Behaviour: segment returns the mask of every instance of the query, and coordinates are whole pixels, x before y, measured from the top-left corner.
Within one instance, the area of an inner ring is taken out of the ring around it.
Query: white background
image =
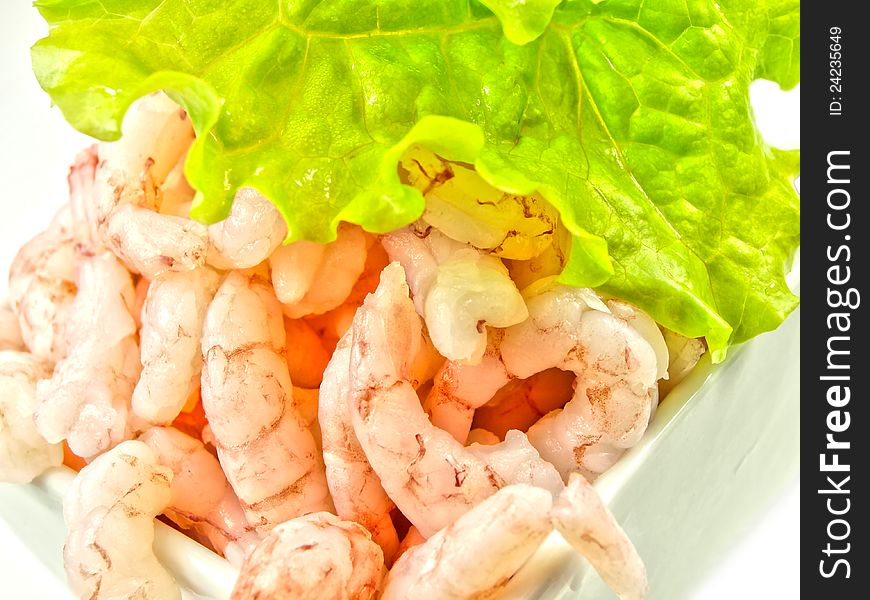
[[[45,33],[44,24],[27,1],[3,1],[0,10],[0,70],[4,90],[0,97],[0,185],[0,294],[5,291],[5,274],[17,248],[45,226],[58,206],[66,200],[66,168],[77,151],[89,143],[89,139],[71,129],[38,86],[30,70],[29,47]],[[798,486],[797,480],[762,517],[757,526],[722,565],[704,581],[694,597],[704,600],[787,598],[799,598],[799,509]],[[61,599],[66,596],[53,579],[44,575],[41,565],[0,521],[0,582],[3,592],[0,596],[25,600]],[[753,88],[753,100],[762,132],[770,143],[785,148],[799,147],[799,123],[800,91],[782,95],[775,86],[762,83]]]

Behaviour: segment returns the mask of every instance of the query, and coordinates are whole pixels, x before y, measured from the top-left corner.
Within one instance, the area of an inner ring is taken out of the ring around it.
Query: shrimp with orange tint
[[[51,370],[46,363],[28,353],[12,351],[0,351],[0,481],[12,483],[26,483],[49,468],[61,464],[63,453],[61,445],[48,443],[37,430],[32,417],[36,407],[36,381],[50,376]]]
[[[221,270],[242,269],[254,267],[268,258],[281,244],[287,234],[286,223],[274,204],[253,188],[247,187],[239,190],[235,195],[230,212],[226,219],[208,227],[208,250],[206,259],[209,265]]]
[[[131,107],[124,121],[122,138],[116,142],[99,144],[99,162],[96,168],[91,210],[86,211],[95,221],[94,227],[101,241],[134,271],[150,279],[165,271],[186,271],[204,265],[207,246],[206,226],[189,219],[159,212],[161,199],[160,188],[186,152],[195,135],[186,112],[160,92],[143,97]]]
[[[336,240],[328,244],[319,244],[307,241],[299,241],[278,248],[270,257],[273,286],[286,315],[291,318],[299,318],[306,315],[321,314],[340,306],[349,295],[354,285],[364,270],[368,246],[372,240],[358,226],[342,223],[338,228]]]
[[[505,327],[524,321],[528,314],[522,298],[503,263],[495,256],[487,255],[473,247],[453,240],[430,227],[421,230],[417,224],[390,233],[382,237],[382,243],[391,259],[400,262],[404,268],[417,312],[424,318],[435,347],[445,358],[476,364],[483,359],[487,345],[487,326]]]
[[[170,468],[174,474],[171,485],[171,497],[164,514],[184,530],[192,530],[201,539],[206,541],[216,550],[236,564],[246,555],[259,540],[257,534],[249,527],[241,506],[226,478],[217,459],[207,450],[201,442],[171,427],[154,427],[145,432],[139,439],[151,448],[160,464]]]
[[[77,290],[75,281],[77,260],[76,241],[68,235],[64,235],[57,227],[53,227],[31,239],[21,248],[12,262],[9,275],[9,302],[13,313],[17,316],[21,337],[26,347],[37,356],[54,363],[65,357],[68,349],[65,329]]]
[[[325,372],[320,390],[319,411],[318,417],[321,429],[327,482],[338,516],[344,519],[359,523],[371,533],[373,539],[383,550],[385,560],[389,564],[398,547],[399,540],[389,513],[395,506],[384,490],[377,475],[368,461],[365,453],[355,435],[348,404],[350,397],[350,361],[352,332],[348,332],[340,340]]]
[[[641,559],[633,545],[592,486],[579,474],[575,473],[570,476],[567,486],[554,503],[551,514],[555,527],[572,546],[589,561],[601,577],[621,600],[642,600],[646,595],[648,588],[646,570]]]
[[[475,411],[474,416],[473,427],[479,427],[492,433],[499,439],[504,439],[505,434],[512,429],[527,431],[534,423],[553,410],[562,408],[572,397],[575,378],[573,373],[551,368],[536,374],[526,379],[513,379],[503,387],[484,405]]]
[[[315,331],[305,320],[284,318],[284,323],[287,339],[285,354],[291,378],[295,386],[306,388],[318,388],[323,378],[323,373],[330,359],[330,354],[323,345],[322,341]]]
[[[266,531],[286,520],[304,513],[332,509],[321,457],[311,431],[294,403],[292,384],[283,352],[287,342],[281,309],[270,284],[267,270],[261,269],[231,272],[220,286],[206,313],[201,342],[205,359],[201,385],[202,402],[224,471],[241,503],[249,522],[260,531]]]
[[[231,596],[232,600],[280,599],[311,600],[326,598],[337,600],[374,600],[380,587],[384,565],[380,548],[372,541],[368,532],[357,523],[342,520],[330,513],[318,512],[293,519],[279,525],[267,534],[243,564]]]
[[[71,307],[65,333],[69,346],[68,356],[57,364],[51,378],[39,381],[37,385],[38,406],[35,417],[37,428],[48,441],[56,443],[66,439],[75,455],[90,459],[131,436],[132,423],[128,421],[129,404],[140,369],[136,325],[131,313],[134,301],[134,291],[131,275],[114,256],[106,252],[82,260],[78,273],[78,292]]]
[[[532,486],[519,484],[505,487],[480,503],[448,526],[402,554],[388,574],[382,598],[386,600],[464,600],[470,598],[494,598],[509,580],[532,555],[552,529],[549,512],[553,499],[547,491]]]
[[[101,455],[79,472],[65,496],[63,510],[68,533],[64,547],[64,565],[69,583],[79,597],[97,600],[112,600],[120,598],[158,598],[162,600],[181,599],[180,589],[168,571],[158,562],[153,550],[155,519],[170,503],[170,485],[174,474],[170,469],[159,464],[153,451],[143,442],[128,440]]]
[[[191,392],[198,389],[202,367],[201,336],[205,312],[216,291],[219,278],[217,273],[206,267],[184,273],[168,272],[159,275],[150,283],[141,315],[142,322],[140,337],[142,372],[132,395],[132,408],[137,415],[148,422],[163,424],[171,422],[181,411]]]
[[[531,483],[557,492],[562,483],[554,468],[539,458],[528,442],[507,446],[473,446],[467,449],[446,432],[432,425],[423,410],[409,377],[410,365],[419,348],[422,324],[411,301],[402,266],[394,262],[383,271],[377,291],[368,297],[355,316],[350,354],[349,405],[355,434],[384,489],[406,517],[425,536],[430,536],[508,483]]]

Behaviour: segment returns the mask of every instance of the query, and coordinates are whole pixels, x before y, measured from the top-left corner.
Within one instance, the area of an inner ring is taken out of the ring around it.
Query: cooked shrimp
[[[215,268],[226,270],[251,268],[266,260],[281,244],[287,235],[286,223],[274,204],[253,188],[247,187],[239,190],[236,194],[229,214],[226,219],[208,227],[208,245],[207,262]]]
[[[124,122],[124,134],[118,142],[100,144],[99,149],[99,164],[96,168],[92,217],[96,219],[95,228],[102,242],[108,247],[134,271],[150,279],[167,270],[184,271],[204,265],[207,245],[206,226],[185,218],[159,213],[160,187],[186,152],[193,138],[193,131],[186,113],[160,92],[143,98],[131,108]]]
[[[77,256],[75,239],[64,235],[56,228],[51,228],[32,239],[21,248],[12,263],[9,276],[9,299],[11,308],[18,318],[22,338],[27,348],[37,356],[54,363],[62,359],[67,353],[66,339],[64,331],[72,303],[77,291],[75,281]]]
[[[185,218],[189,217],[190,209],[195,196],[195,191],[189,184],[184,173],[184,169],[188,153],[184,152],[158,189],[158,204],[160,213]]]
[[[25,345],[22,337],[17,315],[8,306],[0,306],[0,350],[25,351]]]
[[[688,338],[662,327],[662,333],[670,354],[670,360],[667,368],[668,376],[667,381],[661,381],[659,386],[661,396],[665,396],[690,373],[706,351],[706,346],[703,338]]]
[[[164,600],[181,599],[180,590],[171,575],[156,559],[152,547],[154,536],[154,517],[161,513],[170,502],[170,485],[173,475],[171,470],[160,465],[151,449],[140,441],[126,441],[98,457],[79,472],[64,498],[64,518],[68,531],[64,552],[64,565],[70,585],[80,598],[113,600],[120,598],[152,598]]]
[[[219,276],[207,267],[184,273],[167,272],[157,276],[150,284],[142,313],[142,327],[140,333],[142,371],[132,397],[132,408],[137,415],[149,422],[161,424],[169,423],[178,415],[192,391],[198,389],[202,366],[201,341],[202,325],[207,307],[216,292]]]
[[[426,399],[423,406],[433,424],[448,432],[461,443],[465,444],[476,409],[484,405],[504,386],[512,379],[500,358],[498,346],[502,336],[501,331],[495,330],[490,333],[487,350],[478,364],[468,364],[461,361],[447,360],[435,376],[432,389]]]
[[[402,539],[396,552],[393,560],[396,561],[406,552],[412,548],[426,541],[426,538],[421,534],[417,528],[411,525],[405,535]]]
[[[174,522],[185,530],[192,530],[198,538],[206,541],[217,551],[224,554],[228,545],[234,544],[241,555],[246,555],[259,539],[256,533],[249,527],[241,506],[226,478],[217,459],[207,450],[201,442],[171,427],[154,427],[145,432],[139,439],[152,449],[159,464],[170,468],[174,474],[171,485],[171,497],[165,513]]]
[[[417,600],[456,600],[493,598],[535,551],[552,529],[549,512],[553,501],[550,494],[536,487],[518,484],[505,487],[420,544],[410,549],[401,556],[389,573],[382,598],[386,600],[402,600],[410,598]]]
[[[432,425],[423,411],[409,377],[409,365],[420,343],[421,322],[408,295],[408,290],[401,265],[393,263],[383,271],[378,289],[368,297],[354,319],[350,366],[350,412],[356,436],[383,487],[405,516],[426,536],[430,536],[511,481],[510,476],[519,471],[509,464],[508,449],[490,464],[478,448],[466,448],[446,432]],[[524,463],[524,474],[537,473],[536,478],[559,481],[555,470],[535,456],[536,452],[529,446],[515,453],[515,460]]]
[[[380,549],[371,539],[367,531],[356,523],[344,521],[325,511],[299,517],[277,526],[260,543],[244,563],[231,596],[232,600],[279,599],[310,600],[325,598],[337,600],[371,600],[375,597],[382,578],[383,560]]]
[[[498,444],[501,440],[497,435],[483,428],[475,428],[469,432],[466,443],[469,445],[476,443],[482,445],[493,445]]]
[[[320,389],[319,414],[327,482],[338,516],[343,519],[359,523],[371,533],[373,539],[383,550],[385,560],[390,565],[399,543],[397,533],[390,517],[394,505],[387,495],[355,435],[348,404],[350,393],[350,357],[353,332],[349,331],[342,337],[326,369]]]
[[[349,295],[354,285],[364,270],[370,238],[357,226],[343,223],[339,226],[336,240],[326,245],[305,241],[296,242],[277,249],[270,258],[273,282],[276,294],[286,315],[291,318],[299,318],[307,315],[324,313],[341,305]]]
[[[39,381],[37,385],[38,406],[35,419],[38,430],[49,442],[56,443],[66,438],[74,454],[86,458],[94,457],[130,436],[130,425],[128,421],[129,403],[140,368],[135,322],[130,312],[134,301],[134,291],[131,276],[115,257],[108,252],[83,259],[78,272],[78,291],[70,311],[66,332],[70,354],[57,365],[51,378]]]
[[[12,483],[26,483],[49,468],[61,464],[63,457],[61,444],[50,444],[39,434],[33,420],[33,414],[36,407],[36,383],[38,379],[48,377],[51,372],[47,364],[28,353],[11,351],[0,351],[0,481]]]
[[[319,388],[306,388],[300,387],[293,385],[293,397],[294,405],[303,420],[307,425],[312,434],[318,451],[322,453],[322,434],[318,418],[319,404]]]
[[[381,241],[391,259],[400,262],[404,268],[418,314],[424,317],[433,342],[439,353],[451,360],[459,360],[475,364],[483,358],[487,343],[486,326],[505,327],[524,321],[528,315],[523,299],[501,261],[496,257],[483,254],[473,247],[451,240],[431,227],[422,231],[413,226],[384,235]]]
[[[555,527],[592,565],[601,577],[622,600],[642,600],[645,596],[648,588],[645,566],[633,545],[591,485],[579,474],[571,474],[567,486],[554,503],[551,514]]]
[[[610,299],[606,303],[612,315],[627,323],[647,341],[655,352],[657,369],[656,380],[668,379],[669,351],[666,341],[657,323],[647,314],[631,304],[620,300]]]
[[[98,252],[103,248],[97,228],[97,218],[95,212],[95,184],[96,172],[99,161],[98,150],[98,144],[93,144],[77,154],[68,174],[69,205],[72,235],[76,240],[91,252]]]
[[[655,351],[642,335],[626,322],[602,310],[594,309],[600,302],[591,291],[549,283],[527,289],[527,302],[530,314],[529,320],[506,330],[500,346],[501,357],[508,371],[518,377],[524,378],[553,367],[573,372],[577,377],[573,398],[563,409],[552,411],[528,430],[529,439],[545,459],[555,465],[565,480],[570,472],[583,469],[586,474],[597,474],[583,457],[587,447],[598,442],[624,449],[636,443],[647,427],[659,368]]]
[[[295,386],[306,388],[318,388],[323,378],[323,373],[330,359],[330,355],[315,331],[304,319],[285,319],[284,323],[287,339],[287,345],[285,354],[291,378]]]
[[[506,433],[513,428],[525,432],[536,422],[551,411],[562,408],[572,397],[575,377],[573,373],[551,368],[524,379],[513,379],[496,393],[489,402],[475,411],[474,416],[473,427],[480,427],[491,432],[499,439],[503,439]]]
[[[203,328],[202,347],[205,363],[202,375],[202,401],[224,471],[241,502],[250,523],[260,531],[267,531],[279,523],[308,512],[331,509],[322,460],[311,432],[294,404],[292,384],[283,354],[286,340],[282,314],[264,269],[232,272],[224,280],[207,311]]]

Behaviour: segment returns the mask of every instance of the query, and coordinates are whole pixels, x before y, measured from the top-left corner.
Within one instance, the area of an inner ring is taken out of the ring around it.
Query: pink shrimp
[[[61,445],[48,443],[37,430],[32,417],[36,407],[36,381],[50,375],[51,371],[48,365],[31,354],[12,351],[0,351],[0,482],[26,483],[49,468],[61,464],[63,453]]]
[[[266,531],[286,520],[307,512],[332,509],[323,466],[313,435],[294,404],[292,384],[283,354],[286,340],[281,310],[264,270],[233,271],[224,280],[207,311],[203,328],[202,348],[205,359],[201,390],[203,404],[223,468],[251,523],[260,531]]]
[[[172,470],[158,464],[153,451],[142,442],[128,440],[98,457],[79,472],[64,498],[64,520],[68,529],[64,550],[64,565],[70,585],[80,597],[95,600],[113,600],[119,598],[158,598],[162,600],[181,600],[179,586],[157,559],[152,548],[154,536],[154,518],[164,510],[170,501],[170,486],[173,476]]]
[[[12,263],[9,275],[9,298],[11,309],[17,316],[22,339],[26,347],[37,356],[54,364],[66,356],[67,350],[65,329],[72,303],[77,291],[75,280],[77,260],[76,243],[72,237],[65,235],[55,226],[26,243],[19,251]]]
[[[229,214],[226,219],[208,227],[208,245],[207,262],[212,266],[222,270],[251,268],[266,260],[276,250],[287,235],[286,223],[274,204],[253,188],[246,187],[239,190],[236,194]]]
[[[421,324],[410,299],[402,267],[394,262],[383,271],[378,289],[368,297],[354,318],[350,365],[350,411],[355,434],[383,487],[405,516],[426,536],[430,536],[508,483],[533,483],[557,492],[562,483],[553,467],[541,460],[527,442],[511,447],[476,446],[466,448],[447,433],[431,424],[423,411],[409,378],[409,365],[420,343]]]
[[[307,315],[324,313],[341,305],[349,295],[354,285],[364,270],[367,252],[371,239],[357,226],[343,223],[339,226],[336,241],[324,245],[306,241],[296,242],[277,249],[270,258],[273,282],[276,294],[283,306],[284,312],[291,318],[299,318]]]
[[[374,540],[383,550],[385,559],[389,565],[399,545],[398,537],[390,516],[394,504],[388,497],[355,435],[348,405],[352,332],[348,332],[341,339],[325,372],[320,391],[319,418],[323,439],[323,451],[327,480],[337,513],[341,518],[359,523],[371,533]]]
[[[231,596],[232,600],[257,600],[266,598],[304,600],[327,598],[335,600],[371,600],[375,598],[382,578],[383,560],[380,549],[371,539],[367,531],[357,523],[344,521],[325,511],[298,517],[275,527],[254,550],[243,565]]]
[[[135,321],[131,314],[134,301],[134,291],[130,274],[111,253],[105,253],[82,260],[78,274],[78,293],[71,308],[66,331],[70,351],[68,357],[58,363],[52,377],[38,382],[36,423],[41,435],[54,444],[66,438],[74,454],[87,458],[93,457],[131,436],[131,425],[128,421],[129,403],[140,370]]]
[[[100,144],[98,149],[99,159],[95,175],[92,205],[86,212],[95,220],[93,227],[102,243],[109,248],[134,271],[151,279],[165,271],[184,271],[205,265],[207,235],[205,226],[185,218],[159,212],[161,198],[160,187],[186,152],[193,138],[192,126],[186,113],[160,92],[141,98],[129,111],[124,123],[124,134],[118,142]]]
[[[505,327],[524,321],[528,315],[523,299],[503,264],[497,257],[484,254],[476,248],[450,239],[431,227],[421,229],[419,223],[383,236],[382,242],[391,259],[400,262],[405,270],[417,312],[424,318],[433,342],[439,353],[449,359],[475,364],[483,358],[487,345],[487,326]]]
[[[568,484],[553,504],[552,519],[556,528],[570,544],[586,557],[601,577],[622,600],[641,600],[645,597],[648,587],[644,564],[633,545],[591,485],[579,474],[571,474]]]
[[[199,538],[208,542],[214,549],[232,559],[238,564],[259,540],[257,534],[249,527],[239,502],[227,480],[217,459],[207,451],[201,442],[171,427],[154,427],[145,432],[139,439],[151,448],[160,464],[170,468],[174,474],[171,485],[171,497],[165,513],[174,522],[184,529],[193,531]]]
[[[454,600],[493,598],[535,551],[552,529],[549,512],[552,502],[552,496],[542,489],[526,485],[512,485],[503,488],[460,517],[452,524],[436,533],[424,542],[411,548],[400,557],[389,573],[382,598],[386,600],[403,600],[409,598],[417,600]]]
[[[205,311],[217,288],[219,278],[217,273],[206,267],[185,273],[167,272],[157,276],[150,284],[142,312],[142,326],[140,331],[142,372],[132,395],[132,408],[137,415],[152,423],[166,424],[176,418],[193,390],[198,389],[202,364],[200,341]]]
[[[8,306],[0,306],[0,351],[6,350],[17,351],[21,351],[25,350],[25,345],[22,336],[17,315]]]

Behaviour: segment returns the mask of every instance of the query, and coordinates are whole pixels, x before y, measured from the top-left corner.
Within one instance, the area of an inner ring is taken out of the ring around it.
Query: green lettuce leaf
[[[637,304],[664,325],[688,336],[706,336],[715,360],[722,360],[727,346],[776,327],[798,303],[785,284],[783,272],[799,242],[799,203],[790,182],[799,168],[799,155],[768,148],[755,128],[747,90],[754,77],[769,77],[788,87],[799,75],[799,4],[789,1],[621,0],[552,2],[429,0],[37,0],[36,5],[50,26],[50,33],[31,50],[36,77],[73,126],[100,139],[117,139],[125,111],[137,97],[162,88],[189,111],[198,134],[185,168],[198,196],[192,215],[207,222],[224,218],[239,186],[254,186],[274,202],[288,222],[289,240],[330,241],[342,219],[382,233],[419,218],[425,205],[419,192],[400,183],[395,166],[404,149],[419,143],[449,159],[471,163],[494,186],[517,194],[538,191],[557,208],[572,235],[571,254],[561,280],[579,286],[595,286]]]

